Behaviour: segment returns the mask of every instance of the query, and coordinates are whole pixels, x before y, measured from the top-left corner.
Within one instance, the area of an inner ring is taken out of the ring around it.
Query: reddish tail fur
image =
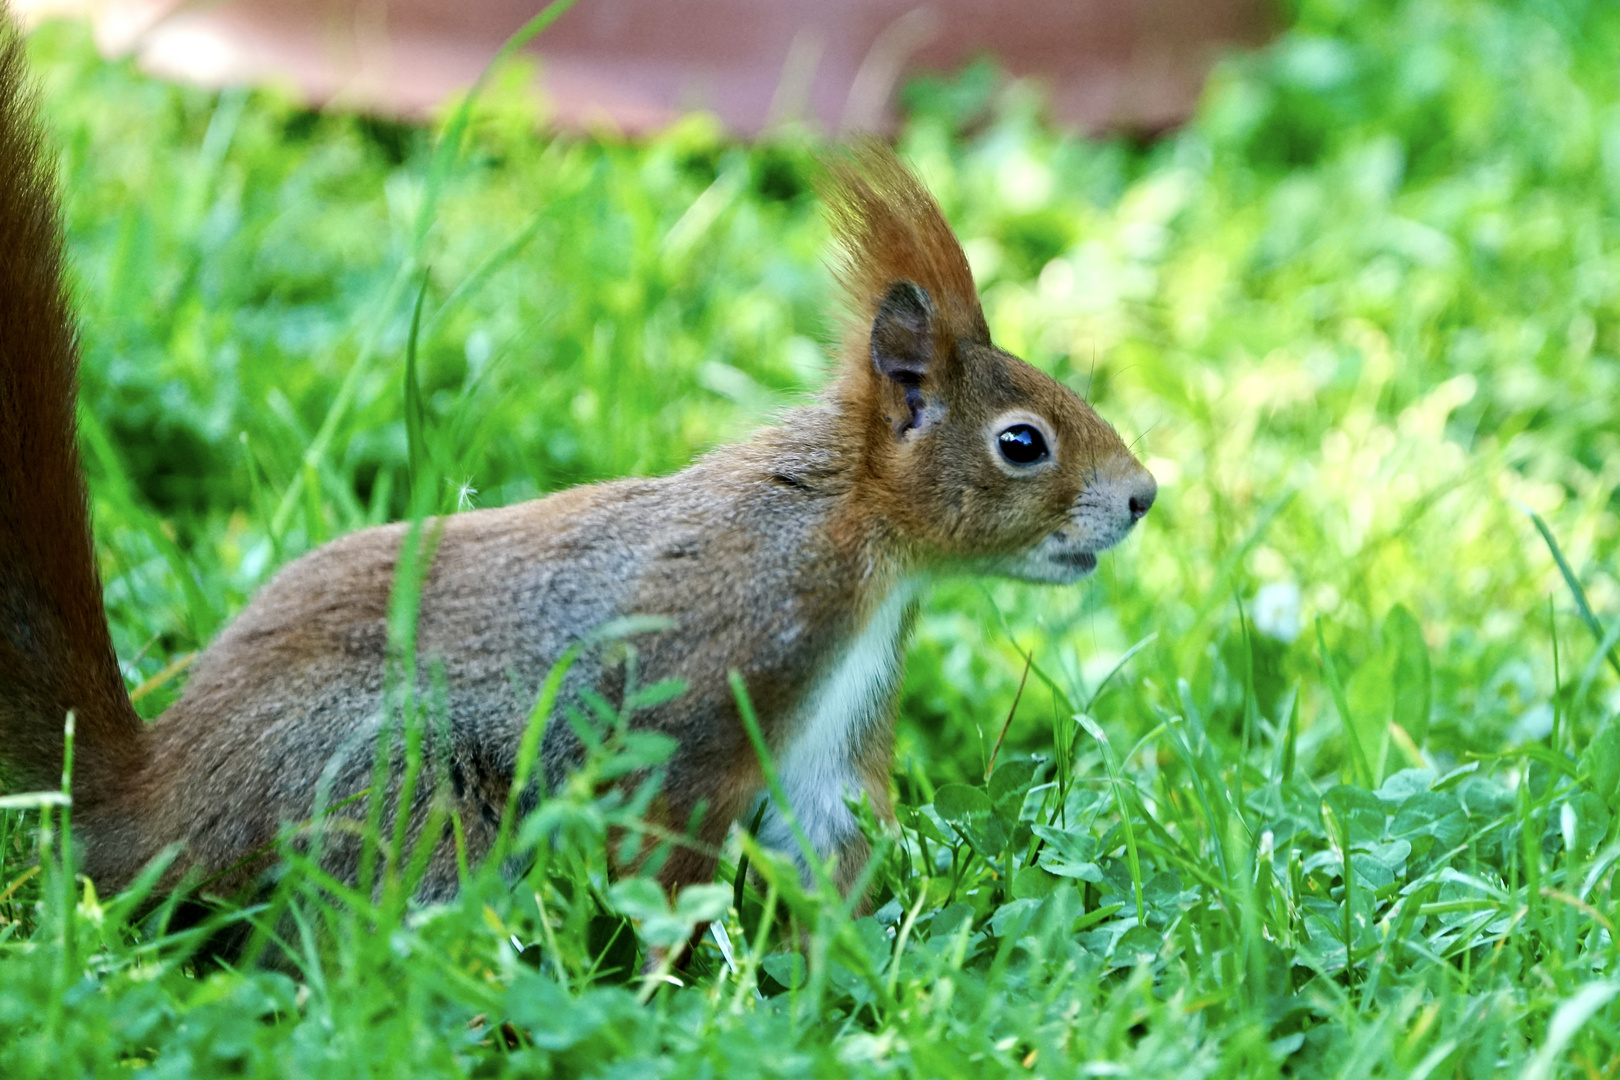
[[[84,800],[104,796],[135,768],[141,756],[142,724],[127,698],[106,623],[76,439],[77,339],[62,278],[62,238],[49,159],[45,154],[25,71],[23,45],[18,32],[0,17],[0,765],[13,787],[56,787],[60,779],[65,715],[72,709],[77,722],[75,791]]]

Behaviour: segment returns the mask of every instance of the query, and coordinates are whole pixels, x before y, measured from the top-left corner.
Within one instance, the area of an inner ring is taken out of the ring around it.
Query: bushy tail
[[[141,723],[126,695],[109,634],[93,551],[85,489],[76,442],[77,340],[62,279],[62,238],[50,161],[45,154],[26,73],[23,43],[0,3],[0,771],[12,788],[56,787],[60,779],[65,715],[76,712],[75,800],[94,802],[137,766],[141,755]]]

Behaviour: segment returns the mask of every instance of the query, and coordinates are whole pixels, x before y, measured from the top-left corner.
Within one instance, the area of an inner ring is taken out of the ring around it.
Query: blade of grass
[[[984,771],[984,780],[988,781],[994,770],[995,763],[1024,692],[1033,659],[1033,649],[1026,657],[1025,666],[1007,716],[1001,727]]]
[[[1325,640],[1321,617],[1315,621],[1322,668],[1340,719],[1356,781],[1361,787],[1371,790],[1376,786],[1369,760],[1354,725],[1344,688]]]
[[[1575,600],[1581,618],[1600,645],[1606,640],[1604,629],[1591,608],[1583,587],[1568,562],[1551,530],[1537,513],[1527,507],[1523,507],[1546,544]],[[1603,652],[1615,674],[1620,675],[1620,658],[1612,643]]]
[[[411,489],[412,507],[418,506],[425,497],[422,486],[431,482],[427,475],[427,452],[424,440],[427,418],[420,387],[418,368],[418,344],[424,303],[430,279],[430,270],[424,269],[415,302],[408,335],[403,380],[404,404],[404,418],[407,440],[407,457]]]
[[[1110,779],[1126,840],[1128,861],[1131,873],[1137,921],[1145,924],[1145,907],[1140,856],[1134,827],[1132,823],[1130,802],[1125,795],[1123,780],[1106,733],[1092,718],[1083,714],[1076,714],[1074,719],[1099,745]]]

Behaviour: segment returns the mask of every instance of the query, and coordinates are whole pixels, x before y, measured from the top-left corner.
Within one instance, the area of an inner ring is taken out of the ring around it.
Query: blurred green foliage
[[[1545,518],[1605,635],[1620,617],[1620,8],[1594,0],[1296,0],[1277,42],[1221,64],[1191,125],[1157,142],[1080,139],[1045,124],[1038,93],[982,65],[912,85],[900,148],[936,193],[967,247],[997,340],[1086,394],[1157,472],[1163,494],[1143,529],[1078,590],[964,582],[936,589],[909,657],[897,778],[904,831],[875,876],[875,917],[852,922],[768,870],[808,958],[756,948],[764,885],[727,917],[741,965],[731,972],[706,945],[690,990],[664,990],[645,1008],[604,973],[634,965],[624,915],[667,928],[684,917],[603,882],[589,827],[516,893],[484,874],[457,909],[407,913],[310,901],[340,944],[297,975],[210,973],[185,957],[193,942],[90,899],[72,908],[51,868],[29,877],[35,818],[0,812],[0,1073],[20,1077],[135,1068],[185,1075],[657,1075],[1162,1072],[1191,1076],[1602,1075],[1619,1059],[1614,881],[1620,692],[1527,510]],[[435,172],[433,131],[301,110],[267,92],[212,94],[164,86],[94,57],[81,31],[49,26],[31,43],[57,144],[83,324],[85,435],[108,600],[120,656],[149,716],[179,692],[174,662],[202,645],[280,564],[334,535],[403,514],[411,481],[403,377],[413,300],[426,279],[418,360],[425,423],[446,448],[444,502],[495,506],[592,479],[674,470],[822,385],[839,331],[810,178],[817,140],[791,129],[741,148],[700,115],[645,143],[535,135],[543,116],[512,69],[478,105],[464,155]],[[601,808],[577,791],[558,805],[599,827]],[[543,975],[507,944],[511,935],[541,945]],[[1011,709],[1007,740],[988,783],[984,765]]]

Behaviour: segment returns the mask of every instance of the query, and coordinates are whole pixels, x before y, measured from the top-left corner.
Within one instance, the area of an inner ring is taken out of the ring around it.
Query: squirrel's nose
[[[1157,495],[1157,482],[1146,469],[1142,469],[1138,480],[1134,485],[1128,500],[1129,509],[1133,523],[1145,516],[1154,503]]]

